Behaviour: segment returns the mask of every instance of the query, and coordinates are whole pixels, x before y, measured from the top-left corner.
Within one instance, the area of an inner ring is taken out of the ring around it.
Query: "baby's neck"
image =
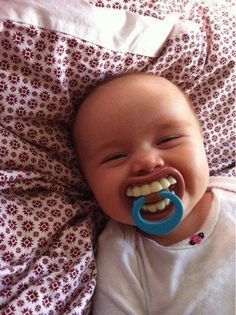
[[[199,203],[198,203],[187,217],[185,217],[181,224],[176,230],[169,234],[165,236],[157,236],[148,234],[141,232],[143,234],[148,238],[153,240],[159,244],[165,246],[170,246],[183,240],[189,238],[199,230],[206,220],[210,212],[212,203],[213,196],[211,191],[207,191],[204,195]]]

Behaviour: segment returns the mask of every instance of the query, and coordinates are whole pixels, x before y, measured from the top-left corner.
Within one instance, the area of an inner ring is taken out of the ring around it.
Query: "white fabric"
[[[98,262],[98,282],[94,302],[94,315],[155,315],[159,314],[164,315],[201,315],[234,315],[235,279],[235,236],[236,178],[214,177],[210,183],[214,197],[211,211],[205,223],[199,231],[204,233],[205,237],[201,243],[193,246],[189,244],[189,238],[169,247],[161,246],[135,232],[134,228],[120,225],[115,222],[111,221],[101,236],[99,242],[97,264]]]
[[[176,83],[189,94],[202,125],[211,174],[236,174],[232,166],[235,161],[234,130],[235,111],[233,106],[235,99],[234,86],[235,82],[234,55],[234,30],[233,0],[221,1],[208,5],[209,0],[198,1],[188,0],[181,1],[173,0],[144,1],[130,0],[87,0],[87,2],[107,7],[118,14],[119,10],[112,8],[118,5],[120,9],[135,12],[138,20],[141,15],[147,22],[146,15],[161,20],[175,12],[192,21],[192,27],[196,25],[196,31],[184,24],[180,33],[170,35],[159,58],[152,58],[127,52],[117,52],[118,44],[113,51],[79,38],[79,26],[83,27],[78,0],[18,0],[0,0],[0,177],[0,314],[45,314],[81,315],[89,314],[90,301],[96,284],[96,272],[93,252],[96,236],[100,226],[95,203],[88,196],[84,183],[75,166],[76,155],[70,144],[70,129],[81,96],[106,78],[131,71],[142,71],[165,77]],[[162,30],[151,37],[155,54],[159,47],[155,42],[160,36]],[[149,45],[142,37],[140,43],[145,52]],[[130,37],[125,32],[122,36],[125,41]],[[1,20],[4,16],[9,20]]]
[[[162,20],[147,16],[143,16],[124,10],[114,10],[106,8],[102,8],[94,6],[83,0],[67,0],[61,1],[53,0],[49,1],[43,0],[36,2],[32,0],[17,0],[13,1],[5,0],[0,0],[0,18],[13,19],[13,20],[55,30],[72,35],[111,50],[128,53],[129,52],[151,57],[157,57],[168,37],[175,34],[200,31],[198,24],[188,20],[179,20],[179,14],[175,13],[171,14]]]

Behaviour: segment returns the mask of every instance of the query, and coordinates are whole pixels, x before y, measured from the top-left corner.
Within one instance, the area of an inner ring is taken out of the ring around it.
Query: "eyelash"
[[[167,136],[160,139],[159,140],[157,143],[157,146],[160,146],[160,148],[167,149],[178,144],[179,137],[180,138],[182,137],[179,135],[175,135],[173,136]]]
[[[104,163],[120,159],[127,156],[127,154],[123,153],[120,153],[116,154],[110,157],[106,158],[103,162]]]
[[[163,143],[173,140],[177,139],[181,136],[177,135],[174,135],[176,136],[170,136],[164,137],[164,138],[160,140],[160,144]]]

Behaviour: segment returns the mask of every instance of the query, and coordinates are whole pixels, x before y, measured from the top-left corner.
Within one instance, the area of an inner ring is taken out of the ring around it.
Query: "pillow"
[[[0,163],[1,167],[0,176],[0,247],[1,251],[0,262],[1,285],[0,294],[0,308],[3,313],[46,314],[89,314],[91,299],[96,283],[96,271],[94,253],[96,238],[104,221],[97,207],[80,175],[71,139],[71,126],[81,97],[105,78],[134,70],[161,75],[175,82],[189,94],[202,125],[211,174],[233,174],[233,121],[235,117],[233,88],[234,76],[233,20],[230,0],[225,4],[203,1],[157,1],[147,2],[131,0],[124,1],[96,0],[88,2],[80,0],[74,1],[34,1],[0,0]]]

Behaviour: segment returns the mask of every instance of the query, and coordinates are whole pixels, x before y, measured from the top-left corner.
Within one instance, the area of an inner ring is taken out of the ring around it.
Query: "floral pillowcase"
[[[0,192],[0,310],[5,314],[88,314],[96,281],[94,251],[101,220],[96,203],[92,200],[79,172],[71,139],[71,125],[81,97],[104,78],[135,70],[163,76],[175,82],[189,94],[202,125],[211,175],[233,175],[234,151],[235,89],[235,49],[233,45],[235,20],[231,14],[231,2],[208,5],[208,1],[173,1],[95,0],[88,2],[82,0],[76,1],[26,1],[0,0]],[[112,27],[107,28],[108,21]]]

